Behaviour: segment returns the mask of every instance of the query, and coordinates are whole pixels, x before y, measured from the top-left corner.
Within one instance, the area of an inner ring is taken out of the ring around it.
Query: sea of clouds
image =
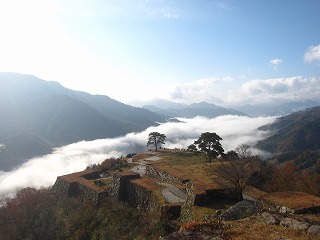
[[[185,149],[191,144],[204,132],[215,132],[224,139],[220,142],[226,151],[232,150],[241,144],[245,144],[254,145],[257,141],[262,139],[268,135],[268,132],[258,130],[258,127],[268,124],[275,120],[275,117],[261,117],[253,118],[241,116],[226,115],[228,116],[221,116],[211,119],[200,117],[189,119],[180,118],[180,122],[165,123],[155,127],[150,127],[143,131],[138,133],[130,133],[121,137],[78,142],[56,149],[50,154],[31,159],[17,168],[9,172],[0,172],[0,195],[5,196],[13,195],[19,188],[28,187],[33,187],[38,188],[51,186],[55,181],[58,176],[84,170],[89,165],[99,163],[108,158],[124,156],[130,153],[140,152],[148,149],[146,145],[149,132],[156,131],[165,134],[167,137],[164,148],[172,148]],[[257,153],[262,154],[257,149]]]

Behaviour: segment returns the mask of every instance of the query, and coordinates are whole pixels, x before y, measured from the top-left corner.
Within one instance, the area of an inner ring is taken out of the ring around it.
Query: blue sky
[[[60,0],[14,0],[8,1],[0,0],[0,71],[20,72],[35,75],[43,79],[57,81],[67,87],[96,94],[103,94],[123,102],[141,99],[163,98],[186,103],[205,101],[222,105],[287,101],[320,98],[320,2],[316,0],[283,0],[279,1],[271,0],[237,0],[89,0]]]

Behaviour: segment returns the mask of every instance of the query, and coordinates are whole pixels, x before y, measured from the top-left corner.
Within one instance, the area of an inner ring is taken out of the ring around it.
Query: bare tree
[[[235,150],[235,151],[238,155],[240,159],[245,159],[253,157],[254,155],[250,149],[250,146],[246,144],[240,144],[242,145],[238,145],[236,149]]]
[[[247,184],[250,177],[255,171],[259,170],[259,163],[249,158],[247,159],[239,159],[231,161],[221,161],[214,167],[213,174],[216,178],[215,177],[215,181],[222,186],[230,189],[234,189],[236,192],[238,200],[243,200],[243,195],[242,193]]]

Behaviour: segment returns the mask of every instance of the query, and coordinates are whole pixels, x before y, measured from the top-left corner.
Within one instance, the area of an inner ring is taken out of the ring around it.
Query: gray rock
[[[245,218],[253,215],[256,214],[257,210],[254,205],[250,202],[246,201],[241,201],[230,208],[225,212],[221,215],[221,219],[224,220],[228,221],[233,220],[237,220]]]
[[[312,225],[308,230],[308,232],[314,235],[319,236],[320,236],[320,226],[318,225]]]
[[[256,217],[257,221],[262,222],[269,225],[274,225],[279,224],[279,220],[276,218],[271,214],[267,212],[264,212],[260,214]]]
[[[279,209],[279,213],[285,214],[286,213],[291,213],[295,212],[291,209],[285,206],[281,206]]]
[[[290,228],[301,230],[307,230],[310,226],[310,224],[306,222],[301,222],[295,219],[289,218],[285,218],[280,221],[280,225],[285,227]]]

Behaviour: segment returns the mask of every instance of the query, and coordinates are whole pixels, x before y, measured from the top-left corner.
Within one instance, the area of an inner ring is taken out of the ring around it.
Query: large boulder
[[[280,221],[280,225],[285,227],[290,228],[301,230],[307,231],[310,226],[310,224],[306,222],[301,222],[295,219],[289,218],[284,218]]]
[[[320,237],[320,226],[318,225],[312,225],[308,230],[308,232],[312,234]]]
[[[280,221],[279,220],[276,216],[270,213],[266,212],[262,212],[262,213],[257,215],[256,218],[257,221],[270,225],[275,225],[279,224]]]
[[[253,215],[257,213],[257,210],[255,206],[251,202],[247,201],[241,201],[230,208],[225,212],[222,214],[221,215],[221,219],[226,221],[237,220],[245,218]]]

